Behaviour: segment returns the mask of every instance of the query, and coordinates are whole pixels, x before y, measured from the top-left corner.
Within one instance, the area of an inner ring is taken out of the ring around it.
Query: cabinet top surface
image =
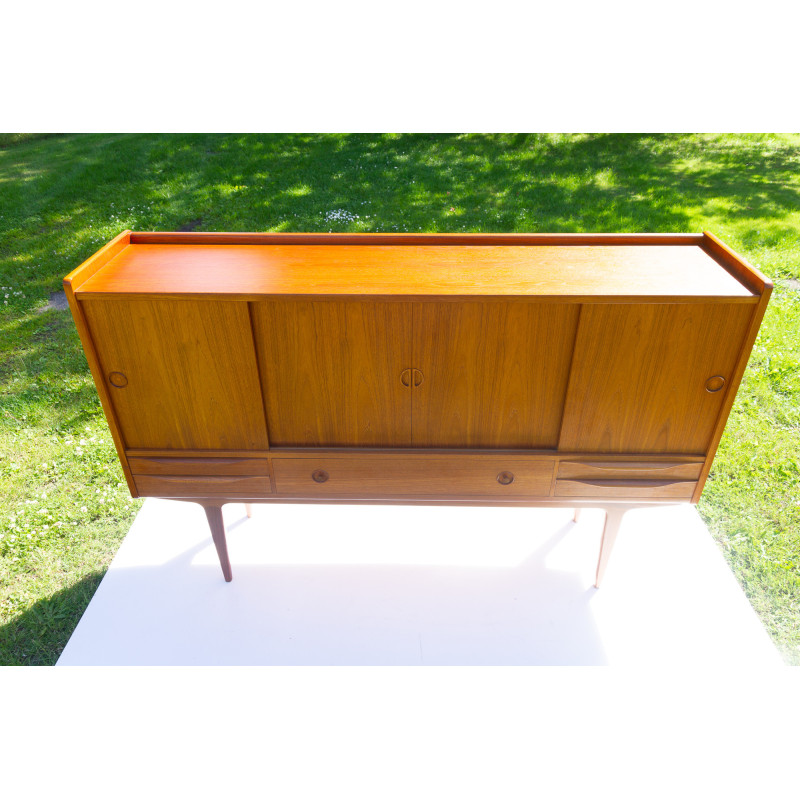
[[[748,300],[756,296],[699,244],[552,244],[541,245],[471,244],[188,244],[129,243],[76,289],[81,297],[93,294],[179,294],[242,297],[257,295],[407,296],[554,297],[686,297]]]

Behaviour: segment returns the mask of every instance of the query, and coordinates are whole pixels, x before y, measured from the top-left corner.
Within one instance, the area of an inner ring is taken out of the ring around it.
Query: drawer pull
[[[566,463],[575,463],[581,466],[588,467],[599,470],[610,471],[626,471],[647,472],[673,469],[684,466],[686,462],[596,462],[587,461],[583,462],[563,462]]]
[[[507,485],[511,484],[514,480],[514,474],[508,471],[502,471],[497,476],[497,482],[502,485]]]
[[[314,481],[318,483],[325,483],[329,478],[329,474],[324,470],[315,470],[311,476]]]
[[[722,375],[717,375],[709,378],[706,382],[705,387],[707,392],[711,393],[715,393],[721,390],[725,384],[725,379]]]
[[[402,385],[408,387],[412,386],[416,387],[420,386],[424,379],[424,375],[419,369],[413,368],[407,368],[401,372],[400,379]]]
[[[108,379],[111,385],[117,388],[123,388],[128,385],[128,380],[124,373],[117,371],[109,373]]]
[[[624,488],[646,488],[650,487],[654,488],[678,485],[687,482],[666,479],[662,480],[654,479],[635,480],[635,479],[628,480],[580,479],[571,479],[572,483],[595,487]]]

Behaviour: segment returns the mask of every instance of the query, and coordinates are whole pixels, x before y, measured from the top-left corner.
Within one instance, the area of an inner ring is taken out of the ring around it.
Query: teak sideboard
[[[773,287],[766,277],[710,234],[312,234],[140,233],[124,231],[64,279],[65,290],[132,496],[189,500],[203,504],[226,581],[232,579],[221,509],[225,502],[315,502],[557,506],[604,508],[607,514],[595,581],[599,586],[623,513],[644,504],[698,502]]]

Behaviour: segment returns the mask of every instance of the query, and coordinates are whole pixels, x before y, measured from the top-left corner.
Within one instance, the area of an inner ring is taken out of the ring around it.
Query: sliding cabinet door
[[[411,387],[402,381],[403,372],[410,367],[411,326],[410,304],[404,302],[270,299],[250,304],[271,445],[276,446],[318,447],[403,447],[411,444]]]
[[[126,448],[187,449],[266,449],[268,442],[247,305],[243,302],[184,299],[137,299],[121,298],[97,298],[81,301]]]
[[[458,301],[450,302],[419,302],[413,304],[414,365],[419,372],[413,392],[413,445],[423,447],[500,448],[555,448],[557,444],[578,317],[579,306],[563,303],[540,303],[521,300]]]
[[[563,451],[705,454],[721,410],[754,308],[752,304],[719,303],[715,304],[687,303],[683,304],[587,304],[582,309],[560,443]]]

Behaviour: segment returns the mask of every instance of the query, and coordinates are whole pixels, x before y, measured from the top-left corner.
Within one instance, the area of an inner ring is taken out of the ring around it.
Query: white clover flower
[[[82,506],[80,510],[85,513],[85,512],[89,511],[88,510],[86,506]]]

